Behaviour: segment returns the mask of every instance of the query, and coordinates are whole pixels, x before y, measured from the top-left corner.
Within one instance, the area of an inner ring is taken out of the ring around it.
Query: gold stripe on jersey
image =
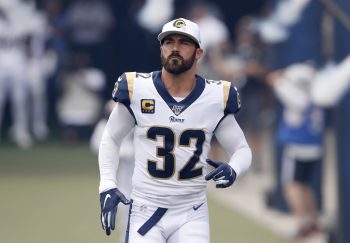
[[[229,96],[230,86],[231,88],[231,83],[227,81],[222,81],[223,85],[224,102],[224,107],[226,110],[227,101]]]
[[[129,96],[130,101],[131,101],[133,96],[134,82],[136,76],[136,72],[127,72],[126,75],[127,84],[128,88]]]

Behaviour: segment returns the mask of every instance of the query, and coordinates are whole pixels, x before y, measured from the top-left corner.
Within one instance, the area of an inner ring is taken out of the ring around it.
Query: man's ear
[[[199,48],[197,48],[196,51],[196,60],[198,60],[202,57],[204,52],[203,49]]]

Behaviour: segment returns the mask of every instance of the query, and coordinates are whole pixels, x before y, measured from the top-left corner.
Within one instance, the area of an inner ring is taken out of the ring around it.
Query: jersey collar
[[[195,87],[188,96],[179,102],[176,101],[169,93],[165,87],[163,82],[161,78],[161,71],[156,71],[152,73],[153,77],[153,81],[156,89],[159,94],[173,112],[177,116],[181,114],[188,107],[201,95],[205,87],[205,79],[198,75],[196,75],[196,83]]]

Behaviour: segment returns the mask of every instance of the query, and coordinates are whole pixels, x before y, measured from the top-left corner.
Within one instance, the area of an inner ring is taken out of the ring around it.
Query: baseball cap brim
[[[199,47],[200,45],[200,44],[197,40],[197,39],[192,36],[192,35],[185,33],[182,31],[177,31],[173,30],[171,31],[163,32],[158,35],[158,39],[161,43],[163,40],[163,39],[170,35],[175,34],[183,35],[190,38],[191,39],[197,44],[198,44]]]

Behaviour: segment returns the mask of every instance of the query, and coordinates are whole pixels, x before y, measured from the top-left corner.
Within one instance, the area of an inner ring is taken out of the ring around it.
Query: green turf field
[[[0,243],[70,243],[117,242],[116,234],[106,238],[100,226],[99,216],[98,181],[98,168],[95,156],[88,149],[87,145],[61,145],[56,142],[38,146],[31,150],[21,151],[10,145],[0,145]],[[236,212],[230,211],[211,199],[209,203],[210,210],[212,243],[288,243]]]

